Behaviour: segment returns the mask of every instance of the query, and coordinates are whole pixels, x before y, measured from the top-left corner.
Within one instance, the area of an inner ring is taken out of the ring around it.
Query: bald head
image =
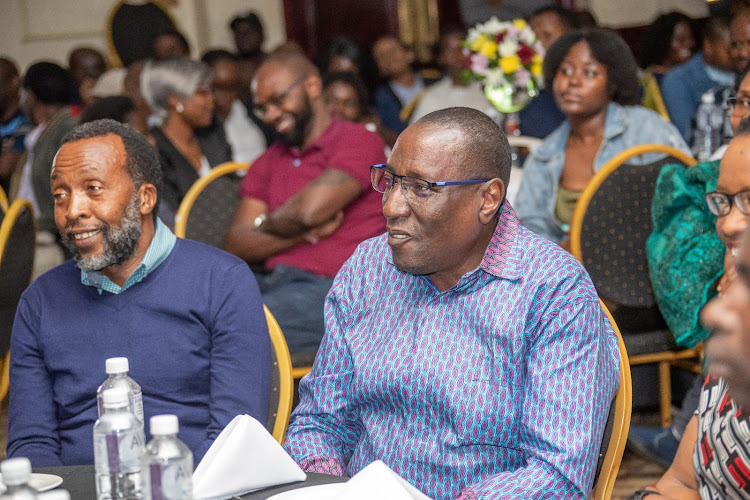
[[[498,125],[484,113],[470,108],[460,107],[452,107],[429,113],[414,123],[441,130],[450,130],[458,132],[453,150],[463,156],[463,162],[466,166],[466,170],[473,178],[500,178],[507,187],[509,181],[511,164],[511,151],[506,137]]]

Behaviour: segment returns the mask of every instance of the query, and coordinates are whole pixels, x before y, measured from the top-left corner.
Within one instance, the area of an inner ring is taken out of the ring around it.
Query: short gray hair
[[[213,77],[209,66],[202,62],[192,60],[188,58],[172,58],[158,61],[148,61],[143,68],[140,78],[141,92],[155,115],[162,121],[168,114],[168,96],[173,95],[180,97],[186,97],[192,95],[200,88],[210,84]]]

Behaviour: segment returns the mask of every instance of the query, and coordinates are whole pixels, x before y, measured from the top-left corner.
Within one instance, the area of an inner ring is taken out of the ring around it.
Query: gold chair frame
[[[288,348],[285,339],[276,319],[268,308],[264,304],[264,310],[268,326],[269,333],[274,351],[276,355],[276,362],[280,375],[278,405],[276,411],[276,418],[272,434],[279,443],[283,445],[286,430],[288,426],[291,412],[293,396],[293,386],[291,360]]]
[[[7,242],[14,227],[17,219],[23,209],[26,208],[32,215],[34,226],[36,229],[36,220],[34,217],[34,212],[33,207],[30,201],[23,199],[17,199],[7,208],[7,200],[3,192],[0,200],[0,205],[4,199],[6,206],[6,213],[0,225],[0,265],[2,265],[2,260]],[[6,397],[9,390],[9,377],[10,351],[9,349],[0,365],[0,402]],[[33,259],[32,261],[32,270],[33,268]]]
[[[592,500],[607,500],[611,498],[615,482],[622,460],[630,425],[632,408],[632,383],[628,355],[619,329],[611,314],[604,303],[600,301],[601,305],[617,335],[620,354],[619,372],[620,376],[620,383],[615,398],[615,412],[611,435],[599,475],[593,487]]]

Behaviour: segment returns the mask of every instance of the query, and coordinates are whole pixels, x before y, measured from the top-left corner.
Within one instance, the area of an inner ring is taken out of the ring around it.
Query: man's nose
[[[86,196],[70,193],[66,214],[67,219],[71,221],[77,220],[79,218],[87,216],[89,213],[89,204]]]
[[[408,215],[409,211],[409,206],[405,196],[406,194],[402,186],[400,179],[394,179],[392,187],[390,190],[383,194],[383,213],[386,218],[393,218]]]

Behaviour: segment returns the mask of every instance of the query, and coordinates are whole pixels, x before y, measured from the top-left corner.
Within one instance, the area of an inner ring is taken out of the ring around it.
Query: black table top
[[[76,466],[52,467],[34,469],[34,472],[52,474],[62,477],[63,481],[61,487],[69,492],[72,500],[95,500],[96,498],[94,466],[90,465]],[[243,495],[241,499],[266,499],[276,494],[286,491],[316,485],[344,482],[350,478],[308,472],[306,481],[272,487]]]

